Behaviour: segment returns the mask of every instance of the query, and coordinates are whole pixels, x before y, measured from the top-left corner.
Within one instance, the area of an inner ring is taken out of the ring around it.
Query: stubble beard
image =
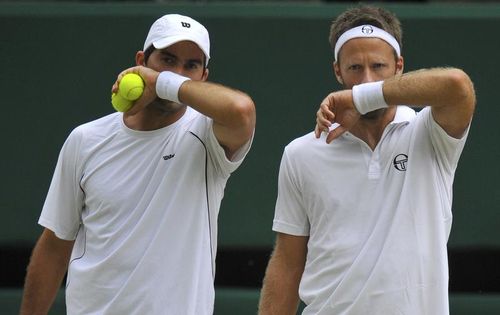
[[[381,108],[367,113],[363,115],[361,115],[361,119],[373,121],[374,120],[376,120],[384,116],[386,110],[385,108]]]
[[[154,110],[159,111],[162,115],[167,116],[175,113],[182,109],[186,105],[176,103],[176,102],[171,101],[158,98],[157,99],[150,104],[150,105]]]

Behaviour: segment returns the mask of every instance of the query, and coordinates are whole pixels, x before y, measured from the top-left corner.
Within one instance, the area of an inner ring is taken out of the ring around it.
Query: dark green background
[[[134,65],[135,51],[140,50],[150,25],[160,15],[177,12],[190,15],[202,22],[210,31],[213,57],[210,63],[210,80],[241,89],[252,96],[257,106],[257,128],[253,148],[245,162],[229,181],[219,220],[219,246],[224,247],[253,247],[270,248],[275,240],[271,228],[274,209],[278,168],[284,146],[293,139],[312,130],[318,105],[326,94],[339,87],[334,80],[331,68],[332,59],[327,39],[330,20],[345,9],[347,5],[293,4],[196,4],[188,5],[148,4],[45,4],[41,5],[0,3],[0,79],[2,118],[2,167],[0,244],[33,244],[42,229],[36,223],[47,191],[60,147],[73,127],[112,112],[110,90],[116,76],[122,69]],[[424,67],[451,66],[462,68],[472,77],[477,90],[478,104],[469,138],[456,175],[454,194],[454,221],[449,244],[451,248],[500,248],[500,197],[498,180],[500,151],[499,102],[495,93],[499,91],[500,43],[498,32],[500,24],[500,5],[385,5],[401,17],[404,29],[403,53],[408,71]]]

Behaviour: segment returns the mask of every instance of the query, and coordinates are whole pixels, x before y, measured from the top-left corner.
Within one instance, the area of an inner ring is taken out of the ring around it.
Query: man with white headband
[[[47,314],[67,269],[66,302],[68,314],[164,314],[211,315],[214,308],[214,284],[217,241],[217,218],[226,183],[231,173],[239,167],[250,148],[255,127],[255,110],[253,100],[243,92],[207,81],[210,52],[209,34],[203,25],[187,16],[168,14],[155,21],[149,31],[143,49],[136,53],[135,66],[120,73],[112,88],[113,93],[118,91],[118,83],[126,73],[134,73],[141,76],[145,84],[144,92],[129,111],[111,114],[78,127],[70,134],[61,151],[54,175],[39,221],[45,229],[34,250],[28,270],[21,314]]]
[[[463,71],[453,68],[433,68],[403,74],[403,58],[401,54],[401,30],[399,21],[392,13],[377,7],[361,6],[344,11],[331,25],[330,41],[334,54],[333,71],[344,90],[330,93],[319,106],[315,131],[293,141],[285,148],[280,169],[277,200],[273,228],[277,233],[276,245],[267,269],[260,303],[260,314],[295,314],[300,297],[305,305],[303,315],[385,315],[390,314],[413,315],[449,315],[448,291],[447,242],[451,227],[452,185],[455,170],[467,136],[475,105],[475,95],[472,82]],[[418,113],[409,107],[400,104],[422,108]]]

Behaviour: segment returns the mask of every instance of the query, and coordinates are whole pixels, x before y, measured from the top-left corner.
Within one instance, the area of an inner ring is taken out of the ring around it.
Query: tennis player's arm
[[[187,104],[203,114],[213,119],[214,125],[214,133],[217,139],[226,152],[226,156],[229,158],[251,138],[254,131],[256,119],[255,106],[253,100],[246,94],[240,91],[218,84],[210,82],[189,80],[183,83],[179,90],[179,99],[185,104]]]
[[[259,308],[258,315],[285,315],[296,314],[299,302],[298,288],[304,269],[306,258],[308,237],[300,236],[294,236],[282,233],[278,233],[275,247],[267,268],[260,297]]]
[[[33,251],[28,268],[21,307],[20,315],[47,314],[54,301],[62,282],[67,269],[69,260],[74,242],[60,239],[49,229],[45,229],[38,241]]]
[[[383,86],[383,93],[385,100],[389,104],[406,104],[412,106],[431,106],[433,117],[436,122],[451,136],[457,138],[461,138],[468,127],[471,121],[476,102],[474,87],[472,82],[468,75],[460,69],[452,68],[433,68],[421,70],[411,72],[385,80]]]

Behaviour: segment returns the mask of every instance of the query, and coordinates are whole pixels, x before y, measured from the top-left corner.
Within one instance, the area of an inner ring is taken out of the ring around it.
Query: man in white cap
[[[448,290],[447,242],[451,226],[452,184],[455,170],[467,136],[475,105],[475,95],[472,82],[463,71],[453,68],[427,69],[403,74],[403,59],[401,55],[401,29],[399,21],[392,13],[377,7],[361,6],[346,10],[331,24],[330,41],[334,55],[333,72],[345,90],[331,93],[322,102],[318,111],[316,130],[291,142],[285,149],[281,164],[273,229],[278,232],[274,251],[266,272],[260,304],[260,315],[295,314],[299,298],[306,304],[303,314],[326,315],[386,315],[390,314],[413,315],[449,315]],[[395,104],[405,104],[422,108],[418,113],[409,107]]]
[[[67,270],[66,301],[68,314],[213,314],[214,284],[217,237],[217,217],[226,182],[230,175],[242,162],[250,148],[255,126],[255,110],[253,100],[244,93],[221,85],[207,82],[210,53],[209,35],[204,26],[189,17],[171,14],[160,18],[152,25],[142,50],[136,53],[136,66],[121,72],[112,88],[115,93],[118,89],[118,82],[127,73],[138,73],[146,83],[144,93],[128,112],[112,114],[80,126],[73,130],[63,146],[39,221],[45,228],[35,248],[28,268],[21,314],[44,314],[48,312]]]

